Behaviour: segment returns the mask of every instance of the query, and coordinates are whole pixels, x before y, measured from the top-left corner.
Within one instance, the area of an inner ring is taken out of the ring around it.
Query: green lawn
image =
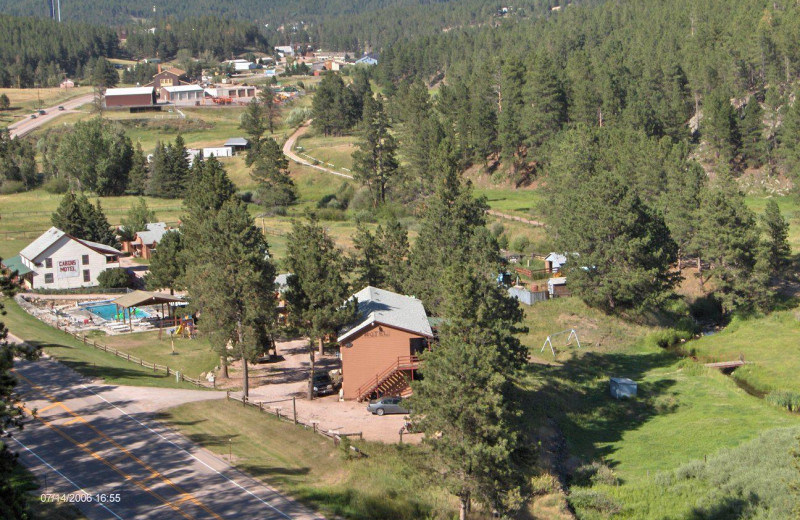
[[[358,446],[368,457],[346,461],[343,450],[335,448],[330,440],[312,432],[276,419],[231,401],[210,401],[202,403],[191,403],[167,410],[161,417],[169,426],[178,430],[192,440],[227,459],[229,448],[228,439],[233,439],[231,446],[235,466],[310,505],[328,517],[355,519],[389,519],[452,518],[455,504],[442,490],[423,477],[419,470],[421,463],[418,449],[408,445],[386,445],[378,443],[358,442]]]
[[[687,345],[694,350],[702,359],[710,361],[734,360],[743,355],[746,361],[753,363],[734,371],[734,376],[744,381],[756,390],[766,393],[775,390],[785,390],[800,394],[800,311],[796,310],[776,312],[765,317],[743,320],[738,318],[719,333],[704,337]]]
[[[476,196],[486,196],[490,208],[500,212],[519,216],[531,219],[540,219],[545,215],[546,209],[543,207],[545,200],[544,196],[538,191],[530,189],[511,189],[489,188],[475,188],[474,192]]]
[[[104,352],[85,345],[71,336],[47,325],[28,314],[11,299],[6,298],[2,301],[7,313],[2,319],[12,334],[34,345],[39,346],[47,353],[54,356],[61,362],[87,377],[102,379],[111,384],[142,386],[153,386],[175,388],[197,388],[189,383],[178,383],[173,376],[167,376],[163,373],[158,373]],[[153,361],[144,357],[148,361]]]

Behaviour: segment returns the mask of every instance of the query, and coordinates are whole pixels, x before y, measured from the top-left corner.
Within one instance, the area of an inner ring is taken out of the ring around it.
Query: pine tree
[[[779,149],[779,155],[784,161],[790,177],[795,181],[795,185],[800,177],[800,105],[799,98],[795,98],[795,100],[785,111],[782,125],[778,131]]]
[[[703,102],[703,120],[705,131],[703,132],[707,140],[716,151],[717,157],[727,161],[732,160],[738,152],[741,144],[736,114],[729,97],[724,91],[718,89],[711,92]]]
[[[454,264],[442,274],[451,290],[441,308],[445,322],[440,331],[440,340],[436,346],[422,355],[422,379],[411,382],[413,393],[409,400],[412,422],[416,429],[425,433],[424,443],[431,451],[426,463],[460,501],[460,518],[464,519],[470,509],[470,502],[475,498],[488,511],[511,513],[519,505],[516,498],[523,480],[517,466],[522,447],[513,380],[527,360],[527,351],[514,335],[522,330],[518,325],[523,315],[518,304],[481,272],[466,264]]]
[[[246,399],[249,395],[248,364],[267,348],[267,339],[275,327],[277,302],[273,296],[275,270],[269,258],[269,251],[263,235],[255,226],[246,206],[236,199],[231,199],[224,203],[215,217],[201,225],[204,242],[199,248],[203,254],[194,256],[194,261],[187,264],[186,278],[193,306],[202,312],[202,318],[199,323],[201,333],[209,335],[221,357],[229,356],[228,345],[233,345],[233,356],[243,362],[243,393]]]
[[[80,239],[96,242],[112,246],[116,245],[116,239],[98,199],[95,207],[91,204],[85,195],[68,192],[62,199],[58,207],[51,217],[52,225],[68,234]]]
[[[497,95],[488,71],[480,70],[473,73],[469,97],[470,106],[469,129],[469,147],[473,152],[475,161],[488,165],[489,156],[497,152]]]
[[[566,120],[566,96],[553,61],[547,54],[538,55],[528,70],[524,91],[525,105],[522,122],[524,132],[527,137],[527,144],[538,160],[540,147],[560,130],[561,126]]]
[[[258,203],[268,208],[283,207],[290,205],[297,199],[297,191],[288,169],[289,163],[281,148],[273,138],[267,138],[262,141],[259,154],[255,160],[255,165],[250,174],[251,178],[256,182],[258,187],[256,199]]]
[[[159,142],[156,146],[151,165],[151,174],[147,194],[154,197],[169,198],[182,198],[188,189],[190,168],[187,150],[182,136],[178,135],[173,143],[163,145]]]
[[[151,290],[170,288],[170,294],[174,294],[174,289],[182,289],[186,268],[186,258],[184,254],[184,248],[183,235],[178,231],[169,231],[163,235],[156,251],[153,252],[150,262],[148,275],[146,277],[146,285]]]
[[[0,95],[0,110],[8,110],[10,107],[10,101],[8,97],[5,93],[1,94]]]
[[[367,96],[364,101],[363,117],[364,117],[361,139],[357,144],[357,149],[353,154],[353,168],[354,178],[366,186],[373,195],[373,203],[375,207],[386,202],[386,194],[391,185],[397,182],[399,174],[399,164],[396,158],[396,143],[390,131],[390,126],[381,100]]]
[[[772,274],[779,274],[789,265],[791,256],[791,248],[788,241],[788,235],[789,225],[782,215],[779,206],[775,200],[769,200],[762,216],[761,221],[763,232],[766,238],[765,243],[765,250]]]
[[[749,166],[753,168],[758,168],[765,162],[767,154],[766,143],[764,136],[763,111],[760,104],[755,96],[751,96],[744,108],[744,113],[741,123],[741,131],[742,151],[744,158]]]
[[[408,229],[395,219],[391,219],[383,226],[379,225],[375,234],[381,254],[381,264],[383,268],[384,287],[392,291],[403,294],[406,286],[409,269],[409,252]]]
[[[706,175],[700,164],[692,163],[685,167],[677,167],[667,170],[666,189],[663,193],[661,206],[665,222],[670,230],[670,234],[678,247],[677,258],[679,272],[682,267],[682,260],[689,251],[694,240],[699,218],[698,209],[705,184]]]
[[[102,88],[111,88],[116,86],[119,81],[119,76],[116,70],[113,66],[107,59],[100,57],[94,63],[92,70],[91,80],[93,85]]]
[[[356,252],[353,258],[355,280],[354,284],[356,288],[360,289],[367,286],[371,286],[380,288],[384,288],[385,284],[385,267],[382,263],[384,252],[378,237],[367,229],[363,222],[359,221],[357,225],[356,233],[353,237],[353,242]]]
[[[517,167],[520,159],[525,138],[522,119],[525,108],[525,99],[523,95],[525,84],[526,69],[519,57],[513,56],[503,66],[501,70],[501,90],[500,109],[498,117],[498,125],[499,131],[498,140],[503,159],[507,161],[511,161],[513,166]]]
[[[693,252],[711,265],[707,274],[701,274],[701,284],[713,277],[715,281],[715,292],[722,303],[724,313],[730,313],[738,309],[749,310],[764,304],[768,298],[767,282],[760,277],[763,273],[756,270],[756,266],[760,252],[759,232],[754,214],[745,204],[744,197],[728,172],[723,171],[718,176],[717,183],[706,190],[701,200],[700,211],[701,216],[693,245]]]
[[[338,328],[352,321],[355,317],[355,307],[352,303],[345,305],[350,295],[348,286],[344,279],[343,253],[336,247],[332,239],[319,224],[315,217],[311,215],[308,222],[294,221],[288,240],[288,248],[286,266],[292,274],[287,281],[286,301],[291,322],[309,337],[308,349],[310,361],[308,389],[308,398],[313,399],[313,379],[315,367],[315,354],[314,343],[318,342],[322,352],[324,338],[335,333]]]
[[[485,198],[474,199],[470,182],[462,183],[448,141],[444,141],[439,153],[437,169],[442,172],[434,193],[427,201],[421,218],[419,235],[410,253],[410,268],[406,289],[423,301],[430,312],[437,313],[443,296],[450,289],[442,285],[442,273],[460,258],[468,258],[472,264],[481,266],[487,272],[491,272],[497,259],[497,246],[485,226],[485,212],[487,208]]]
[[[263,136],[269,126],[265,113],[263,102],[261,96],[256,96],[251,99],[242,115],[239,128],[245,131],[249,138],[250,146],[247,152],[246,164],[249,166],[254,163],[259,153]]]
[[[126,193],[133,195],[143,195],[146,193],[148,184],[148,172],[147,161],[142,149],[141,144],[137,142],[136,146],[133,153],[131,163],[131,168],[128,175],[128,183]]]
[[[407,195],[411,198],[423,197],[428,195],[432,188],[434,179],[433,161],[440,143],[444,137],[444,130],[434,112],[428,90],[421,82],[415,82],[406,89],[402,94],[398,94],[393,100],[395,104],[392,117],[402,123],[398,129],[399,141],[398,145],[400,154],[405,158],[407,174],[403,176],[406,182],[404,187]]]
[[[0,321],[0,431],[10,434],[23,428],[25,413],[22,397],[15,389],[17,384],[17,377],[12,373],[15,355],[33,360],[39,355],[39,350],[31,350],[27,346],[11,344],[7,341],[8,330],[2,321]],[[0,507],[7,518],[29,518],[31,513],[28,509],[28,494],[16,482],[16,476],[20,470],[16,454],[12,452],[7,441],[3,440],[0,443]],[[3,271],[0,275],[0,296],[9,297],[13,295],[15,287],[7,273]],[[0,316],[5,315],[2,301],[0,301]]]
[[[236,190],[234,185],[230,180],[223,166],[214,156],[206,160],[196,160],[193,169],[193,181],[189,186],[183,204],[186,213],[182,219],[183,224],[184,242],[187,251],[193,252],[195,246],[205,241],[202,232],[202,224],[206,221],[213,220],[224,204],[234,197]],[[194,260],[190,255],[188,261]]]

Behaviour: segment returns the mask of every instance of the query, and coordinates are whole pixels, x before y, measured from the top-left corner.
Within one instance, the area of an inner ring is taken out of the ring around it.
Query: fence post
[[[130,353],[127,353],[127,361],[130,362]]]
[[[259,408],[260,411],[263,412],[263,402],[259,402],[258,404]]]
[[[169,376],[170,374],[170,370],[168,366],[166,368],[166,375]]]
[[[297,418],[296,401],[296,397],[293,396],[292,398],[293,406],[293,416],[294,424],[296,425],[298,422]]]
[[[226,400],[230,401],[230,390],[226,390]]]
[[[87,339],[85,333],[83,335],[83,342],[85,346],[87,343]]]

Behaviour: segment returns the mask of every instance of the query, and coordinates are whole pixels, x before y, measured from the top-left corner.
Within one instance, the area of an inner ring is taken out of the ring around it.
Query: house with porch
[[[55,227],[51,228],[22,250],[19,255],[3,261],[3,266],[10,271],[16,271],[20,285],[30,289],[66,289],[96,286],[99,274],[108,269],[119,268],[119,250],[106,245],[76,238]]]
[[[340,352],[343,380],[342,387],[344,399],[364,400],[379,395],[408,395],[410,391],[409,380],[413,379],[419,366],[417,355],[427,348],[434,336],[422,302],[416,298],[369,286],[352,296],[358,301],[358,319],[343,330],[337,339],[341,347]]]

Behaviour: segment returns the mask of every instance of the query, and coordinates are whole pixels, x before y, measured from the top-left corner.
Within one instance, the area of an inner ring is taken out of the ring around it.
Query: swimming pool
[[[109,321],[115,321],[117,312],[117,306],[111,302],[107,304],[93,305],[84,307],[85,309],[102,318]],[[137,308],[133,318],[143,318],[151,316],[147,312]],[[125,317],[129,316],[126,311]]]

